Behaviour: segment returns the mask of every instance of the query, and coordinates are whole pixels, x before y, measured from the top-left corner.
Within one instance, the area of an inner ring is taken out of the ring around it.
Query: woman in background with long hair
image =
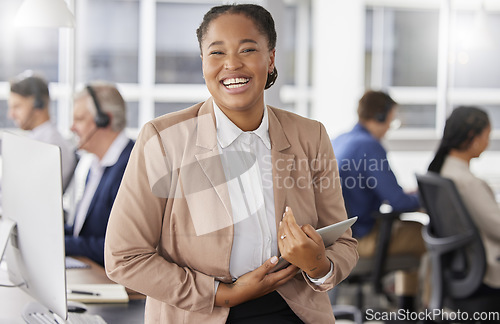
[[[483,294],[500,294],[500,210],[493,191],[485,181],[475,176],[470,170],[470,162],[481,155],[488,146],[491,129],[490,121],[486,112],[478,107],[462,106],[453,110],[446,122],[442,140],[433,160],[429,166],[428,170],[438,173],[442,176],[453,180],[463,201],[479,231],[485,248],[487,260],[487,269],[483,281],[483,285],[477,292]]]

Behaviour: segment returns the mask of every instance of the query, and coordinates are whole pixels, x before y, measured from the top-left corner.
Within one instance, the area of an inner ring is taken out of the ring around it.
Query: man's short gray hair
[[[111,127],[113,131],[120,132],[125,128],[127,123],[126,118],[126,104],[122,96],[118,90],[115,84],[104,81],[94,81],[89,84],[95,92],[98,101],[102,112],[111,116]],[[93,115],[97,116],[97,110],[94,102],[86,87],[75,94],[75,100],[79,100],[83,98],[87,97],[88,102],[87,106]]]

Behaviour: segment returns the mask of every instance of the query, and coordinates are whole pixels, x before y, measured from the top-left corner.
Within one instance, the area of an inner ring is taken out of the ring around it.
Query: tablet
[[[331,245],[356,221],[358,217],[356,216],[340,222],[318,229],[316,230],[321,236],[326,247]],[[289,265],[289,262],[284,259],[280,256],[278,263],[270,272],[274,272],[282,269]]]

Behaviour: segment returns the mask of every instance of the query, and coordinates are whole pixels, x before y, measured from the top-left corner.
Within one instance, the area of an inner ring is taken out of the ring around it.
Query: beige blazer
[[[495,199],[493,192],[486,182],[476,177],[470,170],[468,164],[464,161],[454,157],[448,156],[444,163],[440,174],[444,177],[452,179],[456,186],[472,218],[480,233],[486,254],[487,263],[487,267],[483,282],[488,285],[495,288],[500,288],[500,209]]]
[[[144,126],[133,150],[109,219],[105,248],[105,263],[107,274],[111,279],[147,296],[145,315],[145,323],[225,323],[230,308],[214,307],[215,281],[230,282],[229,263],[233,238],[232,211],[216,140],[216,129],[211,97],[209,100],[184,110],[157,118]],[[291,207],[299,225],[308,223],[317,228],[346,219],[337,166],[330,141],[322,124],[279,109],[269,107],[269,128],[273,169],[273,182],[276,222],[277,226],[287,205]],[[326,291],[347,277],[357,261],[356,241],[348,230],[335,244],[327,249],[326,255],[334,264],[334,274],[324,284],[316,286],[301,273],[277,290],[294,312],[306,323],[334,323],[334,318]]]

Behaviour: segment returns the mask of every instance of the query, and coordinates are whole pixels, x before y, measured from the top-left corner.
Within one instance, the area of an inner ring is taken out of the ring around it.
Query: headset
[[[36,109],[44,109],[45,107],[45,101],[40,91],[39,85],[38,85],[36,80],[30,77],[28,77],[28,81],[30,85],[33,94],[34,100],[33,108]]]
[[[388,95],[386,95],[386,102],[382,112],[377,113],[374,117],[377,122],[383,123],[385,122],[389,113],[394,105],[394,103]]]
[[[110,122],[110,117],[106,114],[103,112],[94,89],[89,85],[87,85],[86,88],[93,100],[96,110],[97,113],[94,120],[96,124],[97,128],[104,128],[108,126]]]

